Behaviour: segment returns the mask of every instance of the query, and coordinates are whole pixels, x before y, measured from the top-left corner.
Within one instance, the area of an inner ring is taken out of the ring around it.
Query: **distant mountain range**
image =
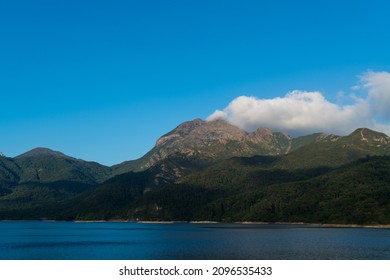
[[[286,222],[390,224],[390,136],[364,128],[357,129],[345,137],[320,133],[294,138],[283,132],[274,132],[266,128],[260,128],[252,133],[248,133],[224,121],[205,121],[196,119],[182,124],[158,139],[154,147],[141,158],[109,167],[73,158],[62,153],[45,148],[36,148],[14,158],[0,156],[0,219],[123,220],[171,220],[188,221],[192,220]]]

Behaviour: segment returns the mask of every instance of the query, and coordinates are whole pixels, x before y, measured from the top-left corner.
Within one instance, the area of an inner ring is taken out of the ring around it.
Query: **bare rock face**
[[[295,138],[283,132],[274,132],[268,128],[260,128],[253,132],[249,133],[223,120],[207,121],[196,119],[181,124],[171,131],[158,139],[154,147],[145,155],[140,159],[123,163],[113,167],[114,174],[119,174],[131,171],[141,171],[160,164],[164,165],[167,172],[162,172],[168,174],[170,171],[175,177],[179,177],[186,172],[186,162],[191,162],[188,166],[199,163],[212,162],[233,157],[248,157],[258,155],[274,156],[286,154],[303,146],[309,143],[318,142],[336,141],[340,136],[329,135],[321,133]],[[168,162],[162,162],[168,160]]]
[[[196,128],[200,126],[203,126],[206,122],[200,119],[196,119],[193,121],[191,121],[180,124],[179,126],[167,134],[158,139],[156,143],[156,147],[165,145],[169,143],[174,142],[180,139],[182,139],[186,137]]]
[[[264,151],[266,155],[278,155],[288,153],[291,149],[292,142],[293,138],[286,133],[280,132],[274,132],[268,128],[260,128],[255,131],[247,136],[247,141],[254,143],[255,145],[259,145]]]
[[[271,129],[267,128],[258,128],[257,130],[252,133],[248,135],[249,140],[253,141],[255,143],[260,143],[266,141],[266,142],[273,138],[273,133]]]
[[[208,122],[200,119],[196,119],[181,124],[170,132],[158,139],[153,149],[141,159],[142,163],[141,170],[148,168],[161,161],[171,156],[183,156],[189,159],[196,159],[210,161],[238,156],[269,155],[276,155],[284,153],[288,150],[292,138],[288,135],[284,133],[275,133],[267,128],[261,128],[252,133],[248,133],[233,125],[225,121],[221,120],[212,121]]]
[[[225,144],[229,141],[241,141],[246,135],[246,133],[238,128],[224,121],[219,121],[207,122],[200,119],[194,119],[196,120],[183,123],[169,133],[161,137],[156,143],[156,147],[161,147],[169,145],[178,145],[183,147],[185,146],[197,148],[206,147],[216,143]]]

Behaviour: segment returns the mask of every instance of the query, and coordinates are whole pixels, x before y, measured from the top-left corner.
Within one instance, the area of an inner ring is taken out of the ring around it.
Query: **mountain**
[[[199,220],[234,221],[297,222],[350,223],[354,221],[361,223],[390,223],[390,213],[386,207],[390,204],[390,176],[377,175],[386,173],[390,165],[390,158],[384,155],[390,155],[390,141],[387,135],[367,129],[359,129],[346,136],[326,135],[321,133],[290,139],[287,145],[291,150],[287,153],[281,154],[262,156],[221,158],[206,166],[202,165],[179,176],[175,176],[156,187],[152,179],[157,177],[151,170],[162,170],[162,161],[158,161],[150,168],[145,171],[136,173],[131,172],[114,178],[93,190],[87,197],[77,203],[78,207],[75,211],[78,219],[117,219],[140,220]],[[171,138],[184,140],[172,132],[159,139],[157,146],[162,145]],[[240,130],[234,129],[236,137],[243,142],[257,133],[242,134]],[[271,139],[277,139],[271,131],[261,129],[262,141],[257,142],[265,146],[263,140],[265,134]],[[366,214],[368,200],[375,204],[375,213],[371,215]],[[352,218],[347,214],[355,206],[360,212]],[[195,146],[200,150],[204,147],[201,141]],[[194,130],[190,125],[185,138]],[[344,200],[348,205],[339,204],[338,200]],[[342,190],[337,191],[338,185],[343,186]],[[194,159],[190,154],[186,159]],[[173,162],[178,160],[174,158],[169,159]],[[326,205],[323,209],[317,205]],[[193,144],[198,140],[191,139]],[[225,128],[223,123],[217,124]],[[360,190],[365,196],[359,195]]]
[[[62,153],[45,148],[36,148],[13,158],[9,158],[4,156],[0,157],[0,184],[6,184],[15,185],[29,183],[51,183],[61,181],[77,182],[91,185],[100,183],[111,177],[111,168],[99,164],[94,162],[89,162],[73,158]]]
[[[31,150],[16,157],[16,159],[31,157],[44,156],[62,157],[71,159],[71,157],[64,154],[58,151],[55,151],[47,148],[39,147]]]
[[[62,153],[45,148],[36,148],[14,158],[14,162],[20,167],[20,178],[19,183],[35,182],[40,183],[50,183],[58,181],[69,181],[93,185],[102,182],[110,177],[111,173],[111,169],[107,167],[94,162],[89,162],[73,158]]]
[[[295,150],[283,158],[284,159],[277,164],[277,167],[289,169],[293,168],[297,169],[302,168],[308,168],[320,166],[336,167],[359,159],[367,156],[382,155],[390,155],[390,137],[385,134],[365,128],[360,128],[346,136],[342,137],[333,135],[329,135],[321,139],[321,141],[316,141],[307,144]]]
[[[303,137],[293,138],[286,133],[280,132],[273,132],[267,128],[260,128],[250,134],[225,121],[221,120],[212,121],[208,122],[200,119],[195,120],[183,123],[168,133],[159,138],[151,151],[139,159],[122,163],[113,167],[114,174],[121,174],[130,171],[137,171],[144,170],[167,158],[172,156],[185,157],[193,161],[208,163],[237,156],[244,156],[248,157],[258,155],[281,155],[286,154],[300,147],[313,142],[326,141],[328,136],[324,134],[315,134]]]
[[[387,135],[361,127],[345,137],[318,133],[294,138],[283,132],[274,132],[264,127],[248,133],[224,121],[208,122],[198,119],[182,124],[158,139],[154,147],[142,158],[110,167],[73,158],[62,153],[45,148],[37,148],[13,158],[0,157],[0,219],[37,219],[86,220],[172,220],[189,221],[194,220],[288,222],[390,224],[390,179],[388,172],[390,165],[390,139]]]
[[[13,158],[0,157],[0,212],[10,212],[11,216],[22,219],[26,217],[30,217],[35,207],[45,207],[51,203],[57,205],[63,201],[73,198],[103,182],[111,176],[111,169],[94,162],[89,162],[73,158],[62,153],[45,148],[37,148]],[[16,211],[26,211],[25,216],[15,216]]]

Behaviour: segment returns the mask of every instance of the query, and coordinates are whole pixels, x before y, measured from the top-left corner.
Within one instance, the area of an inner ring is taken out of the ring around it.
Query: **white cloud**
[[[216,111],[206,119],[208,120],[223,119],[247,131],[252,131],[260,127],[268,127],[278,131],[286,131],[294,135],[299,135],[321,131],[328,133],[347,134],[359,127],[366,127],[383,131],[389,134],[390,130],[389,122],[390,116],[390,73],[382,72],[374,72],[370,71],[361,76],[362,88],[367,89],[367,96],[364,98],[353,97],[353,103],[348,105],[341,105],[333,103],[326,99],[322,93],[318,92],[311,92],[295,90],[286,94],[284,97],[278,97],[270,99],[261,99],[256,97],[240,96],[234,99],[225,109]],[[381,122],[376,121],[380,116]]]
[[[360,77],[363,84],[364,88],[368,90],[368,97],[369,101],[373,103],[372,106],[375,111],[374,113],[380,117],[386,120],[390,120],[390,73],[386,72],[377,72],[369,71]]]

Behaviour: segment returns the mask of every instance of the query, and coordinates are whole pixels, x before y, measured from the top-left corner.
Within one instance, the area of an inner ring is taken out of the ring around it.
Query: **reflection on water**
[[[305,225],[207,224],[176,223],[168,224],[153,224],[102,222],[89,223],[61,222],[0,222],[0,259],[88,259],[92,260],[103,259],[210,259],[390,259],[390,229],[344,228],[326,228]]]

